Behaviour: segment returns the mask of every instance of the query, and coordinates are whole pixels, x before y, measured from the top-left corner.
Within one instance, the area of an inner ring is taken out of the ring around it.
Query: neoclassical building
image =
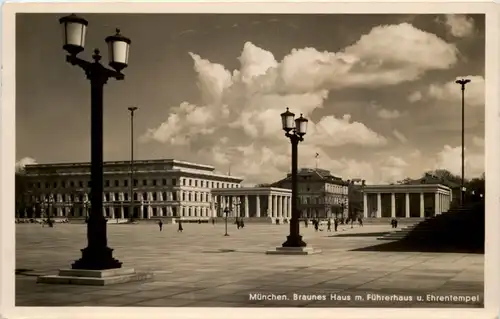
[[[134,216],[140,218],[171,217],[210,217],[212,214],[211,189],[238,189],[243,178],[216,173],[213,166],[192,163],[170,159],[163,160],[152,160],[134,161],[133,195],[130,191],[130,161],[104,162],[104,203],[103,212],[107,218],[126,218],[130,216],[131,198],[134,204]],[[18,217],[38,217],[49,214],[55,217],[83,217],[87,215],[89,209],[90,163],[70,163],[68,164],[45,164],[27,165],[22,176],[25,207]]]
[[[225,216],[226,211],[229,217],[262,218],[268,218],[272,222],[288,220],[291,218],[291,190],[271,187],[243,187],[241,188],[226,188],[212,189],[213,204],[214,216],[221,217]]]
[[[336,176],[332,175],[330,171],[318,168],[314,169],[307,168],[303,168],[298,171],[297,181],[298,185],[299,208],[301,212],[301,217],[312,217],[329,218],[342,216],[347,217],[349,211],[348,188],[349,183]],[[291,174],[288,174],[286,178],[272,184],[272,186],[287,189],[291,189]]]
[[[439,184],[399,184],[395,185],[365,185],[363,189],[364,218],[373,217],[378,218],[387,217],[412,218],[410,217],[424,218],[434,216],[449,210],[452,198],[452,192],[449,187]]]

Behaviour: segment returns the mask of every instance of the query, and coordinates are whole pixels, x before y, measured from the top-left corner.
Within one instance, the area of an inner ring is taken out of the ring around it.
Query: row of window
[[[181,186],[191,186],[205,188],[239,188],[241,185],[234,183],[227,183],[193,179],[181,178]],[[55,181],[51,183],[47,182],[44,183],[45,189],[62,187],[60,188],[72,188],[77,186],[83,189],[85,182],[80,180],[81,181]],[[171,179],[170,185],[168,179],[163,179],[159,180],[155,179],[144,179],[140,182],[142,186],[165,186],[169,185],[173,186],[177,186],[177,179]],[[104,180],[104,187],[129,187],[129,179],[119,180]],[[41,190],[42,186],[42,182],[38,182],[27,185],[32,188],[35,187]],[[138,186],[140,181],[134,178],[133,186]],[[91,180],[86,182],[87,187],[91,187]]]
[[[334,197],[328,196],[330,197],[299,197],[299,202],[302,204],[341,204],[346,202],[348,198],[344,197],[337,197],[339,196]]]
[[[89,194],[87,197],[83,194],[59,194],[55,197],[51,194],[47,196],[43,194],[41,195],[32,197],[33,202],[51,202],[55,201],[60,202],[84,202],[85,198],[89,199]],[[163,192],[159,193],[155,192],[151,193],[151,198],[148,197],[148,192],[141,193],[134,193],[134,200],[155,201],[161,200],[165,201],[170,199],[177,202],[178,198],[177,192]],[[210,193],[204,192],[181,192],[181,200],[184,201],[207,202],[211,202],[210,197]],[[129,193],[122,193],[122,197],[119,193],[103,193],[104,201],[129,201]]]
[[[211,211],[210,212],[210,208],[204,207],[180,207],[180,216],[194,217],[203,216],[209,216]],[[83,217],[89,212],[86,212],[85,208],[80,207],[75,209],[68,209],[63,211],[63,217]],[[152,209],[150,217],[170,216],[166,207],[152,207]],[[109,218],[113,217],[111,211],[109,207],[105,207],[104,212],[104,216]],[[178,211],[177,207],[173,206],[171,208],[171,217],[178,217]],[[147,218],[147,212],[144,211],[138,214],[139,209],[136,209],[136,215],[140,214],[143,218]],[[127,218],[129,214],[129,210],[128,207],[124,207],[124,217]],[[121,218],[121,211],[114,211],[115,218]]]

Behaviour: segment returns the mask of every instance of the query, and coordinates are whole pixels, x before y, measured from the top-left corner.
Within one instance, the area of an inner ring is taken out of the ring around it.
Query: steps
[[[409,244],[421,246],[430,246],[451,247],[469,249],[484,249],[485,219],[484,206],[484,202],[469,203],[465,206],[452,209],[449,211],[427,219],[415,225],[409,226],[397,231],[390,233],[378,238],[380,240],[403,241]]]

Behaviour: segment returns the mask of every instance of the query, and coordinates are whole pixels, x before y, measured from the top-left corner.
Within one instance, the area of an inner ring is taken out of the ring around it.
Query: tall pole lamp
[[[130,190],[130,200],[129,215],[129,219],[131,222],[134,218],[134,198],[133,194],[134,190],[133,191],[134,184],[133,186],[134,180],[134,112],[139,108],[135,107],[127,107],[130,112],[130,126],[131,130],[130,143],[131,148],[130,161],[130,180],[129,184]]]
[[[465,88],[466,84],[472,81],[469,79],[459,79],[454,81],[461,86],[461,188],[460,205],[464,204],[464,184],[465,162],[465,96],[464,98]]]
[[[307,245],[302,239],[300,234],[299,221],[300,213],[297,206],[298,194],[297,176],[298,168],[298,144],[304,140],[303,136],[306,134],[308,120],[301,115],[299,118],[295,119],[295,114],[291,112],[287,108],[285,112],[281,114],[282,123],[282,127],[285,132],[285,136],[289,138],[292,148],[291,159],[292,195],[291,202],[292,216],[290,222],[290,233],[286,241],[281,245],[284,247],[306,247]]]
[[[228,207],[227,206],[224,210],[225,216],[225,232],[224,236],[229,236],[228,231],[228,215],[230,211]]]
[[[82,258],[72,264],[72,269],[103,270],[108,269],[121,268],[122,263],[113,258],[113,249],[109,248],[107,242],[107,222],[103,215],[103,92],[104,86],[111,77],[117,80],[124,80],[124,75],[120,72],[128,66],[129,50],[131,40],[121,35],[120,30],[116,28],[116,34],[105,39],[109,52],[109,65],[112,69],[107,68],[100,63],[101,57],[99,49],[94,49],[93,61],[86,61],[76,56],[84,50],[85,37],[88,24],[86,20],[73,14],[58,20],[63,28],[64,40],[63,49],[68,52],[66,61],[81,68],[85,73],[88,80],[90,80],[91,94],[91,179],[90,203],[91,210],[87,226],[87,236],[88,244],[86,248],[82,249]]]

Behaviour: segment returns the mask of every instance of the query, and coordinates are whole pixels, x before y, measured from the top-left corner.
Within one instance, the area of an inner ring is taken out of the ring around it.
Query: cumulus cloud
[[[429,97],[448,102],[452,105],[460,106],[461,98],[461,88],[459,84],[455,83],[456,80],[461,79],[471,79],[470,83],[466,84],[465,89],[465,101],[466,105],[484,107],[485,101],[485,82],[483,76],[474,76],[471,75],[467,76],[462,76],[446,83],[438,84],[431,84],[428,89],[427,93]]]
[[[453,147],[449,145],[445,145],[441,151],[437,155],[437,159],[434,169],[447,169],[452,173],[457,175],[461,175],[461,146]],[[481,153],[470,151],[466,147],[465,152],[465,178],[472,178],[480,176],[485,170],[485,158],[484,153]]]
[[[33,158],[29,157],[25,157],[16,162],[15,164],[15,168],[16,172],[18,172],[22,171],[25,167],[26,165],[30,165],[37,164],[36,160]]]
[[[422,93],[420,91],[416,91],[412,93],[408,96],[408,101],[412,103],[414,103],[420,101],[422,98]]]
[[[399,111],[397,110],[393,110],[381,109],[377,112],[377,116],[382,119],[387,119],[387,120],[399,118],[401,115]]]
[[[393,134],[397,140],[401,142],[402,143],[407,143],[408,141],[408,140],[405,135],[400,132],[397,130],[393,130]]]
[[[473,18],[460,14],[449,14],[445,16],[443,23],[447,26],[450,33],[455,37],[461,38],[471,36],[474,31],[474,22]]]
[[[387,139],[363,123],[354,120],[349,113],[339,116],[330,113],[315,119],[316,111],[323,108],[330,92],[348,87],[365,88],[392,85],[417,79],[427,71],[446,69],[455,64],[458,52],[455,46],[444,41],[435,35],[418,29],[407,23],[375,27],[353,44],[337,52],[319,51],[313,47],[294,49],[279,62],[272,53],[250,42],[246,42],[238,59],[240,68],[230,71],[223,65],[209,61],[195,53],[190,53],[197,76],[197,83],[203,102],[196,106],[188,101],[168,110],[169,116],[155,127],[148,129],[141,138],[142,143],[154,141],[171,146],[197,150],[193,160],[201,158],[206,162],[219,166],[231,164],[231,172],[245,177],[248,182],[267,182],[281,178],[290,166],[290,145],[281,128],[280,114],[288,107],[298,116],[302,114],[309,119],[308,130],[299,152],[299,166],[314,166],[314,153],[321,153],[322,167],[349,176],[367,169],[371,164],[344,159],[330,158],[327,154],[336,152],[333,148],[348,145],[359,148],[387,146]],[[394,118],[400,115],[397,111],[380,110],[383,117]],[[382,175],[371,173],[374,180],[380,180]],[[379,163],[385,167],[395,168],[385,163]]]

